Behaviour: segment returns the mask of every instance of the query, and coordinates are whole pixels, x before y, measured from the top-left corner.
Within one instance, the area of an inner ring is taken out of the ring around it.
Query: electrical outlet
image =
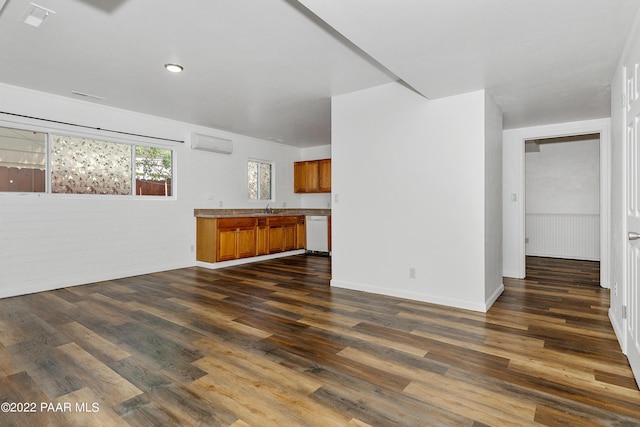
[[[190,247],[190,251],[193,252],[195,251],[195,245],[191,245]]]
[[[221,207],[222,209],[223,205],[223,201],[220,201],[219,203],[219,207]]]
[[[409,278],[414,279],[416,278],[416,269],[414,267],[410,267],[409,270]]]

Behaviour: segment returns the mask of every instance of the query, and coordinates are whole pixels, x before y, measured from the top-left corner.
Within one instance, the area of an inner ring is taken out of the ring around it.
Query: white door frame
[[[526,179],[525,164],[525,140],[549,138],[596,133],[600,133],[600,285],[604,288],[610,288],[610,258],[611,244],[609,236],[610,232],[610,192],[611,174],[610,165],[611,149],[610,118],[603,119],[566,123],[520,129],[518,137],[520,142],[518,147],[519,153],[520,165],[518,169],[520,202],[518,206],[519,223],[518,228],[518,243],[519,277],[524,278],[526,274],[525,225],[525,183]]]

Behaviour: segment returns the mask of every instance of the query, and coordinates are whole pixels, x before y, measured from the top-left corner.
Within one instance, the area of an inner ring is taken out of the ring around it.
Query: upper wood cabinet
[[[323,159],[319,160],[303,161],[294,163],[294,193],[316,193],[331,192],[331,159]]]
[[[318,161],[319,169],[319,192],[326,192],[331,193],[331,159],[323,159]]]

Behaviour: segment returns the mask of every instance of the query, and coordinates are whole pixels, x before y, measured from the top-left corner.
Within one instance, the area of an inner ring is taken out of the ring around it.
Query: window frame
[[[49,188],[50,180],[48,175],[49,171],[48,167],[49,163],[49,134],[47,130],[34,126],[11,122],[4,122],[0,121],[0,127],[13,130],[25,132],[32,132],[42,134],[44,135],[44,163],[42,166],[44,169],[44,191],[0,191],[0,194],[5,195],[30,195],[39,196],[49,193]]]
[[[175,145],[161,144],[145,140],[131,139],[107,135],[102,135],[86,132],[78,132],[63,128],[46,127],[32,124],[11,122],[0,120],[0,127],[23,131],[43,133],[45,137],[45,192],[20,192],[0,191],[0,196],[25,195],[39,197],[44,195],[48,197],[77,198],[121,199],[144,200],[177,200],[177,151]],[[131,151],[131,162],[130,166],[131,178],[131,192],[127,194],[102,194],[80,193],[53,193],[52,188],[52,156],[51,151],[53,144],[53,135],[87,139],[129,146]],[[171,151],[171,184],[170,195],[140,195],[136,193],[136,146],[148,148],[157,148],[163,150]]]
[[[247,167],[246,172],[246,181],[247,197],[250,202],[268,202],[272,203],[276,201],[275,192],[275,161],[255,158],[248,158],[246,163]],[[261,199],[260,196],[261,192],[260,173],[261,169],[260,164],[270,164],[270,199]],[[249,196],[250,193],[249,188],[250,183],[248,174],[249,170],[249,163],[258,163],[257,183],[258,187],[256,192],[258,197],[254,199]]]

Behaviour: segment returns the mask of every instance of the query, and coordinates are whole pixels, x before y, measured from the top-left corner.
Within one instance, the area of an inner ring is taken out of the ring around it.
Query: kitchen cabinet
[[[284,216],[280,217],[269,218],[269,253],[274,253],[292,250],[296,249],[297,242],[296,241],[298,217],[293,216]]]
[[[196,217],[196,260],[211,263],[295,250],[305,248],[305,217],[298,215],[283,216],[275,215],[266,215],[264,216],[242,217],[224,217],[218,218]]]
[[[198,217],[196,220],[196,259],[200,261],[212,263],[216,261],[216,248],[217,218],[212,218]]]
[[[331,192],[331,159],[323,159],[319,160],[303,161],[294,163],[294,193],[314,193]]]
[[[269,253],[269,227],[267,223],[267,217],[263,218],[258,218],[258,224],[256,228],[256,255],[265,255]]]
[[[331,159],[323,159],[318,161],[319,169],[319,182],[318,184],[319,188],[319,192],[324,193],[331,193]]]
[[[216,261],[222,261],[242,258],[256,256],[256,236],[257,218],[220,218],[217,224],[217,252]]]
[[[305,249],[306,243],[306,230],[305,217],[301,215],[298,219],[296,226],[296,249]]]

